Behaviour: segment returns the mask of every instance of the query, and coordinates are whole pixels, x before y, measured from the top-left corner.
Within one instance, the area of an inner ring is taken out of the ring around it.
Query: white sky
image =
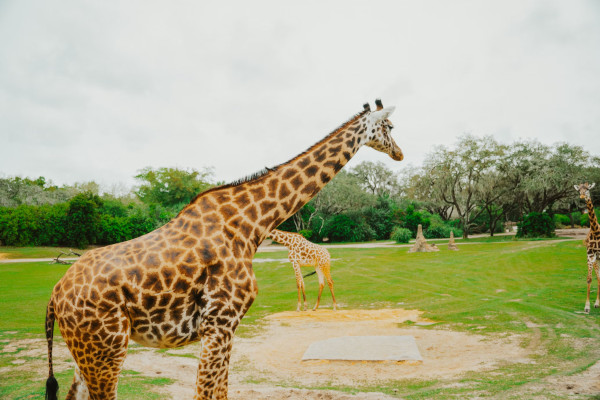
[[[600,1],[503,0],[499,1],[259,1],[198,2],[194,1],[59,1],[0,0],[0,176],[44,176],[59,185],[92,180],[106,186],[121,183],[132,186],[136,172],[145,166],[191,168],[214,167],[216,179],[230,181],[283,162],[299,154],[363,108],[362,103],[381,97],[384,104],[398,107],[392,117],[395,138],[406,156],[401,164],[369,148],[362,149],[349,165],[365,160],[382,161],[395,171],[420,164],[436,144],[452,145],[460,134],[491,135],[504,142],[533,137],[546,144],[564,141],[586,147],[592,154],[600,155]]]

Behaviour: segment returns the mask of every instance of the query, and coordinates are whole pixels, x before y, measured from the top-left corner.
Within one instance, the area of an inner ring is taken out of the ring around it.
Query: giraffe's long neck
[[[591,198],[587,196],[586,200],[586,204],[588,209],[588,214],[591,232],[592,232],[597,235],[600,235],[600,227],[597,220]]]
[[[255,200],[260,203],[260,213],[256,222],[266,230],[262,235],[261,240],[273,229],[293,215],[316,195],[342,168],[356,153],[364,143],[367,136],[365,118],[360,114],[339,129],[306,151],[290,161],[279,166],[255,182],[248,182],[247,187]]]
[[[275,230],[272,230],[268,236],[275,241],[286,246],[290,246],[292,244],[293,234],[274,229]]]
[[[201,194],[188,205],[172,222],[175,228],[193,229],[199,235],[210,237],[220,232],[225,233],[225,240],[238,239],[249,244],[245,249],[248,255],[253,255],[257,247],[268,235],[271,231],[294,214],[314,197],[340,170],[355,154],[368,138],[366,111],[357,115],[332,133],[303,153],[286,163],[280,165],[260,176],[241,183],[218,187]]]

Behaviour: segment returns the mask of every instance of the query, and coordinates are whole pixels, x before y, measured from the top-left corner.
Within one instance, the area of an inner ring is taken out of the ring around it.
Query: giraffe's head
[[[582,184],[574,186],[575,190],[579,192],[580,196],[581,199],[585,199],[586,200],[590,199],[590,190],[594,188],[595,184],[596,183],[588,184],[587,182]]]
[[[391,136],[391,130],[393,129],[393,125],[388,118],[394,111],[396,107],[383,107],[381,100],[377,99],[376,102],[377,110],[366,114],[367,129],[366,127],[367,137],[366,145],[387,154],[393,159],[397,161],[403,160],[403,155],[402,151]],[[365,104],[365,108],[368,112],[370,108],[369,105]]]

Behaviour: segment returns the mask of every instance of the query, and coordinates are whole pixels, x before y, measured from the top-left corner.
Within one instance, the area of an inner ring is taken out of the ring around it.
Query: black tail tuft
[[[54,376],[50,376],[47,380],[46,383],[46,387],[45,400],[56,400],[58,399],[57,394],[59,387],[58,383]]]
[[[52,351],[55,316],[53,301],[52,298],[48,303],[45,322],[45,328],[46,336],[48,347],[48,359],[49,367],[48,378],[46,382],[46,389],[45,400],[57,400],[57,394],[59,386],[57,381],[53,374]]]
[[[312,275],[316,274],[316,271],[314,271],[312,272],[307,274],[302,277],[305,278]]]

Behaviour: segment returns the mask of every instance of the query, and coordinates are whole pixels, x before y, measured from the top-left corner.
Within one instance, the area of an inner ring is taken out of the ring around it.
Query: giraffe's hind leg
[[[337,304],[334,293],[334,286],[330,271],[330,265],[328,264],[324,270],[325,277],[327,281],[332,297],[333,305],[333,311],[337,310]]]
[[[590,295],[592,279],[592,272],[594,268],[595,264],[595,254],[593,253],[588,253],[588,265],[587,284],[587,288],[586,301],[584,309],[584,313],[589,313],[590,311]]]
[[[81,324],[71,329],[67,326],[61,325],[61,331],[77,366],[72,386],[66,398],[68,400],[113,400],[117,398],[117,387],[118,379],[127,351],[129,336],[129,321],[121,312],[113,310],[113,315],[106,315],[102,321],[94,321],[88,324]]]
[[[597,297],[594,306],[596,308],[600,308],[600,271],[598,261],[598,255],[594,264],[594,269],[596,274],[598,286],[597,291]]]
[[[322,268],[319,264],[316,267],[316,272],[318,277],[319,285],[319,290],[317,300],[315,305],[313,309],[313,312],[317,310],[319,306],[322,293],[324,286],[324,276]]]
[[[78,367],[76,365],[73,381],[69,391],[66,397],[66,400],[84,400],[90,398],[89,391],[86,384],[84,379]]]
[[[337,310],[337,305],[334,293],[333,285],[333,281],[331,277],[330,270],[330,264],[325,264],[323,265],[317,266],[317,272],[319,280],[319,290],[317,302],[313,310],[313,311],[317,309],[319,305],[322,293],[324,286],[324,281],[326,280],[330,290],[332,296],[333,304],[333,311]]]

